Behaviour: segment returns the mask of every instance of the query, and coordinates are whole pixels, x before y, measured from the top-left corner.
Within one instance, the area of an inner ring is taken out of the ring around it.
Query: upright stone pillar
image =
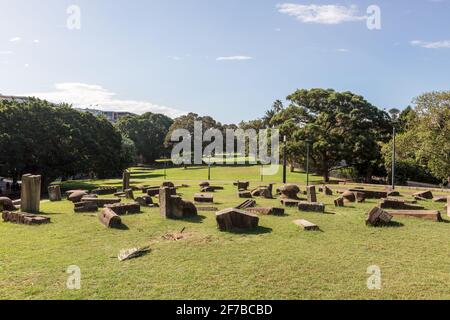
[[[21,211],[27,213],[32,213],[36,214],[39,213],[40,207],[41,182],[41,176],[28,174],[22,176],[21,195]]]
[[[60,201],[62,200],[60,186],[58,185],[54,185],[56,186],[49,186],[48,188],[49,200],[53,202]]]
[[[447,199],[447,214],[450,218],[450,196],[448,196]]]
[[[126,169],[123,173],[123,193],[124,191],[130,188],[130,181],[131,173],[127,170]]]
[[[315,186],[308,186],[307,188],[307,192],[308,202],[311,203],[316,203],[317,201],[316,190]]]

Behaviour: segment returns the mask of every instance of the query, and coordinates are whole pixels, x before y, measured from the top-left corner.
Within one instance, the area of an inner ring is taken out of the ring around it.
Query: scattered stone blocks
[[[433,199],[433,195],[431,191],[428,190],[426,191],[419,192],[414,194],[413,196],[418,198],[421,199],[425,199],[429,200]]]
[[[61,201],[62,199],[60,186],[59,185],[55,185],[53,186],[49,186],[48,189],[49,200],[52,202],[54,202]]]
[[[342,197],[340,197],[334,200],[334,202],[335,206],[338,207],[342,207],[346,206],[344,204],[344,198]]]
[[[213,203],[214,201],[213,195],[209,194],[205,194],[201,193],[199,194],[195,194],[194,197],[194,201],[200,203]]]
[[[365,199],[381,199],[386,198],[388,197],[388,193],[387,191],[369,190],[368,190],[356,188],[355,189],[351,189],[348,191],[353,192],[363,193],[365,195]]]
[[[316,203],[317,202],[316,187],[314,186],[307,186],[307,196],[308,202],[312,203]]]
[[[326,196],[332,196],[333,194],[333,190],[327,186],[326,187],[325,185],[323,190],[325,191],[323,191]]]
[[[153,205],[153,201],[151,197],[147,195],[148,196],[141,196],[136,198],[135,200],[139,205],[144,206],[148,206]]]
[[[130,189],[127,189],[124,191],[125,195],[126,198],[129,199],[134,200],[134,194],[133,189],[129,188]]]
[[[108,208],[104,208],[99,214],[98,216],[99,220],[102,224],[108,228],[119,228],[122,226],[122,222],[120,216],[118,216],[115,212]]]
[[[442,222],[443,220],[440,211],[432,210],[390,210],[386,212],[391,216],[408,217],[413,217],[418,218],[425,219],[437,222]]]
[[[90,196],[88,197],[83,197],[81,200],[81,202],[91,202],[96,203],[98,207],[104,207],[105,205],[118,203],[122,202],[120,198],[95,198]]]
[[[122,190],[124,191],[130,188],[130,185],[131,173],[127,170],[126,169],[123,173]]]
[[[116,187],[102,186],[92,191],[93,194],[100,195],[112,195],[117,193],[118,191]]]
[[[390,199],[384,199],[380,202],[379,207],[382,209],[394,209],[415,210],[422,210],[425,208],[424,207],[417,205],[405,202],[404,200]]]
[[[279,189],[281,194],[281,198],[287,199],[298,200],[299,200],[298,195],[299,191],[300,193],[300,188],[296,185],[292,184],[288,184]]]
[[[141,212],[139,203],[114,203],[116,204],[111,204],[105,205],[105,208],[112,210],[114,213],[120,216],[123,215],[133,214],[137,214]]]
[[[303,202],[299,202],[298,205],[298,207],[300,211],[313,212],[324,213],[325,211],[325,205],[322,203],[317,203]]]
[[[248,181],[238,181],[233,184],[236,186],[237,186],[238,190],[248,190],[249,186],[250,186],[250,182]]]
[[[176,192],[175,188],[166,187],[162,187],[159,194],[160,208],[160,212],[162,216],[168,219],[180,219],[190,217],[197,216],[197,209],[195,205],[191,202],[182,200],[179,196],[176,196]]]
[[[354,192],[350,191],[345,191],[342,195],[342,199],[343,197],[345,201],[348,202],[352,203],[356,202],[356,197]]]
[[[216,219],[218,227],[221,231],[246,230],[250,230],[258,227],[259,222],[259,218],[257,215],[241,210],[233,208],[229,208],[216,213]]]
[[[16,208],[13,202],[10,198],[4,197],[0,197],[0,212],[4,210],[9,211],[15,211],[16,209]]]
[[[235,207],[237,209],[246,209],[251,208],[256,206],[256,201],[254,200],[247,200]]]
[[[447,202],[447,197],[443,196],[438,196],[433,198],[433,202],[443,202],[443,203]]]
[[[354,192],[356,200],[358,203],[362,203],[365,202],[366,198],[366,194],[362,192]]]
[[[280,201],[283,206],[290,207],[298,207],[299,203],[301,202],[300,200],[286,199],[280,199]]]
[[[2,214],[2,218],[4,222],[9,222],[17,224],[30,225],[37,225],[46,224],[50,223],[50,218],[45,217],[21,212],[16,212],[4,211]]]
[[[153,187],[148,189],[147,188],[146,192],[148,196],[153,197],[157,196],[159,193],[160,188],[158,187]]]
[[[74,212],[78,213],[87,212],[96,212],[98,211],[98,207],[96,203],[92,202],[80,202],[74,204]]]
[[[282,216],[285,214],[285,210],[284,208],[266,207],[262,207],[260,208],[246,208],[245,211],[251,213],[259,215],[267,215]]]
[[[238,193],[238,197],[241,198],[252,198],[252,195],[250,191],[239,191]]]
[[[40,204],[41,182],[41,176],[37,175],[26,174],[22,176],[21,197],[21,211],[28,213],[39,213],[40,209]]]
[[[304,230],[307,231],[320,231],[320,228],[316,225],[306,220],[302,219],[298,220],[296,220],[293,222]]]
[[[84,197],[89,195],[87,191],[81,190],[71,190],[73,191],[67,191],[66,193],[67,195],[67,199],[72,202],[75,203],[81,202],[81,199]]]
[[[371,226],[380,226],[389,224],[393,217],[393,216],[389,214],[389,213],[378,207],[376,207],[369,211],[366,221],[366,225]]]

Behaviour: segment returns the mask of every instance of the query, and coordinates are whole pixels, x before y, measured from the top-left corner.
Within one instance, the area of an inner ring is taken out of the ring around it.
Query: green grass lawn
[[[331,205],[335,197],[319,195],[319,200],[327,204],[327,214],[304,213],[290,208],[283,217],[261,216],[259,228],[251,233],[224,233],[217,230],[214,212],[200,212],[200,218],[180,221],[164,220],[159,214],[159,209],[144,209],[142,214],[122,217],[129,230],[108,230],[99,223],[95,214],[73,214],[73,204],[66,201],[54,203],[44,201],[41,206],[42,213],[52,218],[52,224],[36,227],[23,226],[0,222],[0,298],[5,299],[420,299],[450,299],[450,226],[449,222],[439,223],[412,218],[396,219],[398,226],[382,228],[365,227],[365,213],[378,202],[374,200],[338,209]],[[231,181],[243,174],[242,179],[253,180],[252,186],[258,186],[257,168],[236,168],[223,172],[216,169],[215,180]],[[215,206],[222,209],[241,203],[231,182],[222,182],[226,189],[215,193]],[[149,245],[152,250],[147,256],[120,263],[116,256],[121,249]],[[204,180],[204,169],[187,170],[174,169],[169,172],[169,180]],[[382,289],[373,291],[367,288],[367,268],[373,265],[380,266],[382,274]],[[68,290],[66,268],[74,264],[81,268],[81,290]],[[161,170],[138,173],[131,183],[157,185],[162,181]],[[319,225],[323,232],[304,232],[291,222],[301,217]],[[185,227],[190,237],[180,241],[167,241],[161,237],[168,232],[177,232]],[[197,183],[191,182],[191,187],[179,190],[185,199],[191,200],[198,189]],[[443,203],[422,202],[429,209],[440,209],[444,215]],[[278,200],[257,200],[259,206],[278,206]],[[85,182],[85,185],[114,184],[120,180]],[[289,176],[300,182],[304,181],[304,174],[296,173]]]

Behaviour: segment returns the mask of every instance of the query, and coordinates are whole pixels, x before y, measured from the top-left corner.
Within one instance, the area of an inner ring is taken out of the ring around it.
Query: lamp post
[[[307,182],[307,186],[309,186],[309,166],[310,150],[310,141],[308,140],[306,140],[307,148],[307,155],[306,164]]]
[[[396,132],[395,123],[393,126],[393,144],[392,163],[392,190],[395,190],[395,174],[396,156]]]
[[[211,179],[211,155],[209,155],[208,158],[208,181],[212,180]]]
[[[283,159],[283,184],[286,184],[287,182],[287,148],[287,136],[284,136],[284,142]]]

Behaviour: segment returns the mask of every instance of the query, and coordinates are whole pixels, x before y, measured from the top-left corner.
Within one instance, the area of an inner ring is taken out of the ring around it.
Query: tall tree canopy
[[[88,113],[81,113],[64,104],[56,106],[45,101],[31,99],[24,103],[19,103],[0,102],[0,109],[0,166],[1,174],[18,178],[25,173],[42,174],[44,181],[44,186],[57,177],[66,177],[77,174],[94,174],[100,177],[115,175],[128,165],[128,159],[121,156],[122,140],[120,133],[104,118],[98,118]]]
[[[119,130],[127,137],[133,141],[138,154],[142,157],[144,162],[151,163],[165,155],[166,149],[164,145],[165,138],[169,129],[173,123],[172,119],[162,114],[146,113],[139,116],[128,116],[120,119],[116,125]]]
[[[396,177],[397,181],[403,182],[409,179],[416,180],[429,181],[434,179],[447,180],[450,176],[450,91],[432,92],[423,94],[414,100],[415,108],[407,108],[400,116],[402,130],[397,137],[396,144],[397,172]],[[383,147],[383,153],[385,158],[386,166],[390,172],[389,164],[392,156],[392,141]]]
[[[314,168],[328,181],[330,170],[345,161],[347,165],[352,166],[362,175],[370,177],[374,171],[378,170],[382,162],[379,142],[388,139],[391,126],[388,114],[367,102],[364,98],[349,92],[337,92],[331,89],[313,89],[309,90],[299,90],[286,98],[290,102],[290,106],[275,115],[270,123],[280,129],[282,135],[287,136],[289,142],[287,148],[291,160],[303,162],[306,156],[306,140],[311,142],[311,159]]]

